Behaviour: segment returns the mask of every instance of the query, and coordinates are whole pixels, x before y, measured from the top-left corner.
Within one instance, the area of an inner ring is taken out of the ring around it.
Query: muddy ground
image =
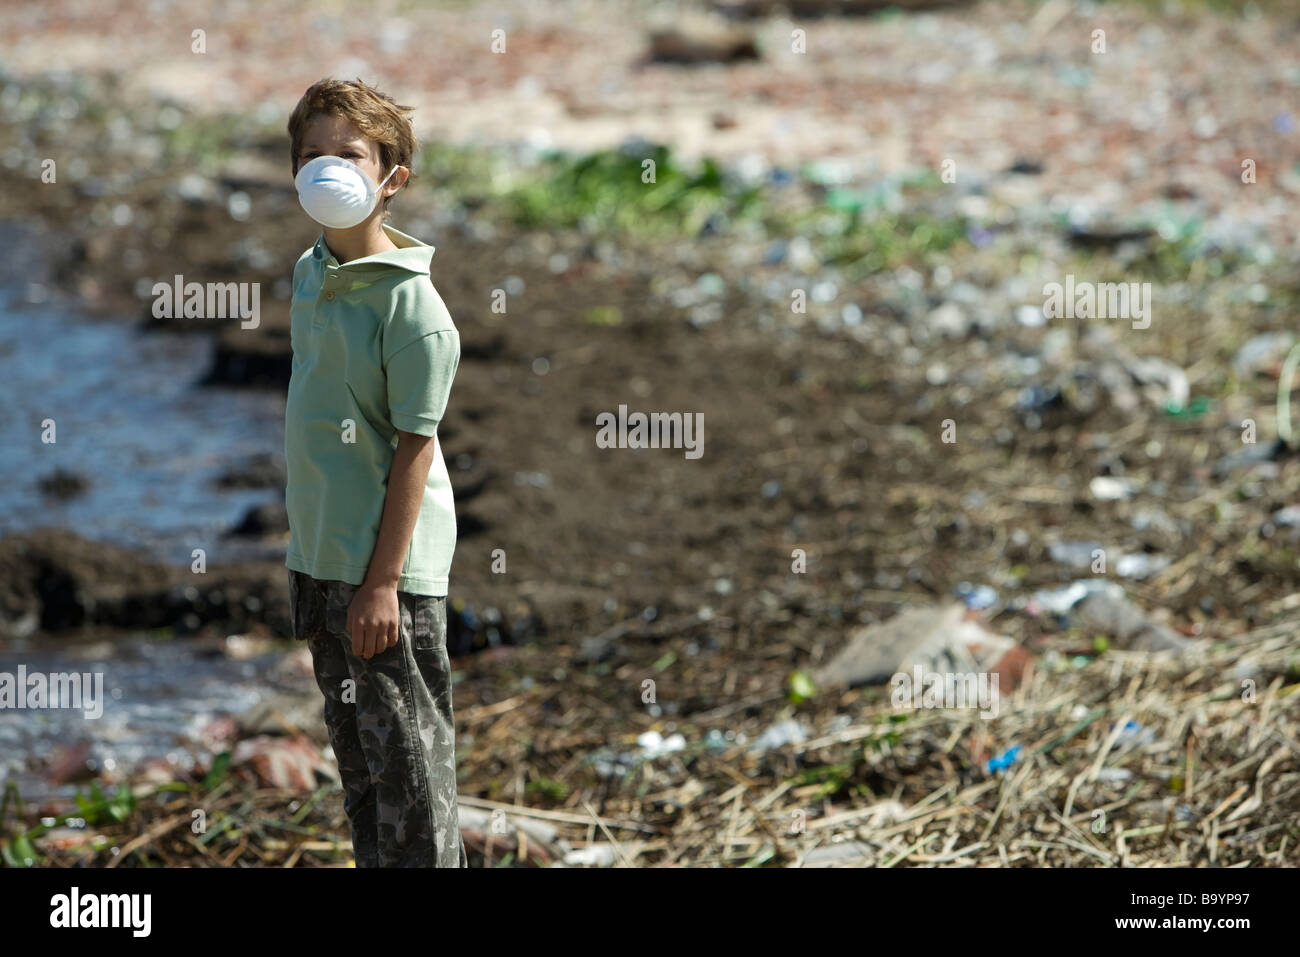
[[[820,663],[859,625],[953,598],[962,583],[989,584],[997,594],[983,620],[1041,655],[1092,640],[1024,607],[1030,595],[1089,575],[1052,555],[1061,542],[1099,543],[1112,555],[1109,573],[1146,614],[1206,646],[1290,619],[1300,569],[1300,523],[1278,515],[1296,502],[1300,471],[1294,453],[1276,442],[1273,411],[1281,354],[1235,368],[1240,349],[1252,336],[1286,330],[1300,290],[1297,262],[1286,253],[1263,267],[1224,245],[1196,247],[1149,230],[1075,230],[1043,213],[962,214],[934,183],[901,195],[957,229],[951,246],[909,245],[868,276],[838,263],[830,298],[812,295],[807,316],[790,311],[790,291],[825,281],[824,267],[726,217],[669,239],[520,224],[494,202],[413,189],[395,202],[393,224],[437,245],[432,276],[462,336],[462,360],[440,437],[456,488],[459,534],[451,591],[462,737],[462,793],[487,799],[577,810],[589,795],[601,813],[650,814],[640,800],[582,764],[592,749],[651,729],[756,733],[782,717],[825,718],[823,706],[787,702],[790,672]],[[220,338],[213,367],[190,370],[195,380],[283,391],[289,369],[285,277],[315,234],[291,190],[285,142],[261,133],[228,166],[187,191],[176,186],[190,170],[174,159],[132,157],[129,141],[104,153],[93,177],[56,190],[5,190],[0,219],[31,260],[11,259],[10,274],[107,321],[150,321],[141,276],[262,282],[261,328],[204,330],[192,319],[166,323]],[[284,635],[287,616],[284,570],[277,562],[224,565],[214,553],[206,584],[189,593],[188,570],[154,568],[61,531],[0,540],[0,615],[23,640],[147,627],[218,636],[233,631]],[[1121,274],[1153,279],[1171,294],[1149,332],[1120,321],[1024,320],[1021,306],[1039,301],[1040,278],[1073,270],[1103,279]],[[594,417],[623,403],[635,409],[704,413],[705,455],[692,461],[677,450],[599,450]],[[1162,367],[1144,378],[1130,358],[1147,356],[1186,371],[1191,394],[1176,402]],[[988,174],[992,203],[1038,176],[1031,164]],[[5,132],[47,147],[55,131],[10,112]],[[1155,573],[1139,578],[1115,574],[1118,554],[1159,558]],[[907,806],[930,791],[904,777],[886,790]],[[791,203],[828,204],[827,188],[803,182]],[[647,674],[657,678],[661,708],[646,710],[638,695]],[[87,102],[102,100],[113,79],[85,78]],[[489,311],[494,289],[511,289],[505,316]],[[1242,419],[1259,422],[1259,443],[1242,445]],[[232,217],[230,194],[242,193],[253,214]],[[963,780],[980,779],[979,760],[965,756]],[[778,775],[805,766],[806,756],[765,770]],[[506,553],[508,573],[492,573],[493,550]],[[849,714],[866,701],[851,693],[836,705]],[[791,572],[795,549],[807,553],[806,572]],[[675,811],[654,820],[670,831]]]
[[[1062,574],[1045,552],[1051,538],[1098,541],[1118,550],[1158,552],[1179,563],[1152,583],[1132,585],[1192,634],[1208,623],[1259,625],[1294,584],[1294,551],[1267,521],[1294,493],[1294,463],[1284,449],[1260,466],[1219,464],[1242,448],[1239,413],[1261,421],[1260,457],[1268,458],[1277,355],[1204,414],[1166,415],[1158,386],[1149,402],[1110,390],[1094,366],[1116,349],[1132,349],[1185,366],[1229,359],[1231,346],[1275,327],[1280,305],[1296,292],[1296,267],[1284,263],[1272,271],[1274,300],[1257,308],[1239,302],[1202,331],[1184,331],[1172,317],[1148,338],[1125,323],[1066,321],[1065,374],[1008,375],[1005,362],[1042,355],[1047,331],[980,317],[1017,308],[994,297],[947,314],[943,287],[905,262],[897,272],[921,288],[906,302],[897,289],[858,282],[806,317],[788,312],[789,271],[763,262],[767,243],[721,233],[669,244],[528,230],[466,214],[435,241],[434,280],[461,332],[464,358],[440,437],[455,479],[460,527],[455,573],[456,597],[514,618],[532,611],[555,640],[572,640],[634,614],[692,614],[704,605],[758,642],[881,614],[899,602],[872,603],[874,591],[898,589],[933,598],[1013,569],[1018,590],[1056,585]],[[133,187],[112,197],[135,211],[132,225],[87,230],[84,188],[10,193],[4,210],[16,246],[43,250],[38,266],[9,265],[27,280],[45,270],[54,294],[71,293],[91,313],[216,335],[221,343],[211,368],[191,370],[198,388],[209,381],[282,391],[290,368],[283,267],[314,239],[287,181],[217,180],[250,196],[257,216],[235,221],[222,201],[179,198],[166,187],[180,171],[127,169]],[[211,281],[261,281],[262,323],[246,331],[234,320],[154,320],[136,288],[140,277],[169,277],[177,272]],[[704,413],[706,455],[691,461],[678,450],[603,450],[595,447],[595,416],[619,406]],[[962,244],[949,256],[913,265],[994,285],[1014,271],[1014,251],[988,252]],[[722,276],[718,321],[696,323],[670,301],[677,281]],[[1122,475],[1150,494],[1116,502],[1098,502],[1088,485],[1098,475]],[[433,215],[427,195],[404,196],[394,224]],[[503,316],[490,312],[491,294],[520,287]],[[852,327],[834,317],[847,300],[866,318]],[[769,277],[785,285],[775,302],[756,293]],[[1230,369],[1207,368],[1197,385],[1218,386]],[[1162,240],[1148,234],[1139,254],[1154,263]],[[231,259],[231,250],[257,249],[261,266]],[[789,571],[796,547],[808,553],[806,575]],[[492,551],[507,555],[508,575],[491,573]],[[793,621],[767,622],[775,607],[798,612]],[[956,443],[943,442],[944,420],[956,425]],[[612,308],[617,324],[590,320]],[[1260,467],[1270,481],[1249,482]]]

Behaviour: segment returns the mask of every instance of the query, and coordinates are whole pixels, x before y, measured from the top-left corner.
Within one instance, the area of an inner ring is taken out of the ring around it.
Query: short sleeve
[[[460,351],[458,333],[454,330],[444,330],[427,334],[403,347],[389,359],[387,370],[387,391],[391,423],[396,429],[426,436],[434,435],[448,405],[451,386],[459,363]]]
[[[385,368],[390,421],[396,429],[426,436],[434,435],[445,412],[460,356],[459,336],[441,299],[426,276],[403,285],[395,299],[395,308],[384,339]]]

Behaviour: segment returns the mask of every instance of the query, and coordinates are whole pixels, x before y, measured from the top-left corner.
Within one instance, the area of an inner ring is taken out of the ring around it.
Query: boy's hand
[[[392,585],[375,585],[363,584],[358,588],[348,609],[347,622],[354,655],[367,659],[396,645],[400,636],[400,612],[396,587]]]
[[[397,589],[422,503],[427,479],[437,448],[436,436],[425,436],[398,430],[398,441],[390,468],[381,523],[365,578],[355,595],[348,611],[348,624],[354,652],[358,657],[368,658],[396,645],[400,636],[400,614]]]

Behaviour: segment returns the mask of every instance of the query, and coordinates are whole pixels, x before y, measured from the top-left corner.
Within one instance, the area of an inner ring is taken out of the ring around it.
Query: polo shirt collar
[[[326,245],[323,233],[319,236],[312,253],[316,260],[333,265],[339,269],[380,265],[388,265],[418,273],[428,273],[435,247],[427,244],[386,224],[380,226],[399,248],[350,261],[340,265]]]

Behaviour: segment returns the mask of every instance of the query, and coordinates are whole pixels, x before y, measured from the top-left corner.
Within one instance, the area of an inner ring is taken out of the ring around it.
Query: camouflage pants
[[[290,569],[290,599],[294,638],[309,639],[316,680],[325,698],[324,717],[340,771],[357,867],[467,867],[458,822],[450,661],[446,647],[446,598],[399,593],[400,639],[396,645],[368,659],[355,656],[346,630],[347,610],[358,587],[343,582],[318,580]]]

